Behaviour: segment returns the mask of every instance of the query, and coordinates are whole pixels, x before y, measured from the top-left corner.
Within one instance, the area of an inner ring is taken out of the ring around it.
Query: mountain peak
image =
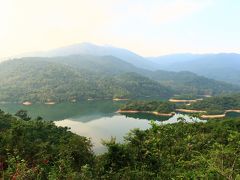
[[[151,62],[139,55],[126,49],[120,48],[115,47],[111,45],[97,45],[92,43],[86,42],[81,42],[83,43],[73,44],[68,46],[62,47],[48,51],[37,53],[31,53],[30,56],[35,57],[57,57],[73,55],[83,55],[104,56],[113,56],[126,62],[138,67],[146,69],[156,69],[156,66]],[[29,56],[25,56],[25,57],[29,57]]]

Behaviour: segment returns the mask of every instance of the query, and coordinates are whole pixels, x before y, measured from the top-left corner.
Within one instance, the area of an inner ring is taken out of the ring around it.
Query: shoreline
[[[154,111],[144,111],[130,110],[119,110],[115,112],[118,113],[130,113],[128,114],[142,113],[151,114],[159,116],[171,117],[171,116],[175,115],[175,112],[167,113],[161,113]]]
[[[34,104],[35,103],[33,103],[29,101],[24,101],[26,102],[18,103],[25,106],[30,106]],[[48,102],[40,103],[41,104],[50,105],[54,105],[57,103],[55,102],[51,101],[53,102]],[[37,102],[37,104],[38,104],[38,103]]]
[[[175,109],[175,111],[187,113],[207,113],[207,111],[198,110],[184,109]]]
[[[26,101],[21,104],[27,106],[28,106],[32,105],[32,102],[28,101]]]
[[[114,98],[111,100],[116,101],[128,101],[130,99],[124,98]]]
[[[48,105],[55,105],[57,103],[55,102],[46,102],[43,104]]]
[[[205,114],[207,115],[202,115],[201,118],[206,118],[211,119],[218,118],[222,118],[226,117],[227,113],[231,112],[240,113],[240,110],[233,109],[231,110],[225,110],[224,114],[209,115]]]
[[[128,114],[142,113],[151,114],[159,116],[171,117],[176,114],[176,112],[166,113],[161,113],[154,111],[146,111],[130,110],[123,110],[119,109],[119,110],[115,112],[118,113],[130,113]],[[226,114],[230,112],[233,112],[240,113],[240,110],[236,109],[231,109],[233,110],[226,110],[224,114],[217,114],[213,115],[209,114],[204,114],[200,116],[200,118],[207,119],[213,119],[222,118],[226,117]],[[176,109],[177,112],[192,113],[207,113],[207,111],[196,110],[180,109]]]
[[[198,99],[189,100],[183,99],[177,99],[171,98],[167,101],[177,103],[193,103],[198,101],[202,101],[203,99],[202,98]]]

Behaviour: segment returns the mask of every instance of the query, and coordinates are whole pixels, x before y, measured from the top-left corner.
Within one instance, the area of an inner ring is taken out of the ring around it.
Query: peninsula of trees
[[[240,113],[240,94],[235,94],[231,95],[227,95],[212,97],[204,98],[200,100],[187,100],[192,102],[190,103],[178,103],[163,101],[133,101],[129,102],[122,106],[118,112],[123,113],[151,113],[158,115],[170,115],[170,116],[177,112],[192,113],[196,113],[200,114],[203,118],[213,118],[217,117],[222,118],[223,116],[224,118],[227,113],[232,112]],[[218,115],[216,116],[213,115]]]

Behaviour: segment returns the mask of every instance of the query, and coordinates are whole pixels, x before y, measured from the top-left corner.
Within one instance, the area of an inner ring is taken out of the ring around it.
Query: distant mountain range
[[[164,70],[175,71],[190,71],[195,73],[199,75],[202,75],[206,77],[211,78],[218,80],[240,85],[240,54],[228,53],[221,53],[219,54],[205,54],[201,55],[187,54],[179,54],[163,56],[151,58],[148,58],[149,60],[158,65],[159,68]]]
[[[204,55],[182,54],[171,55],[152,58],[145,58],[128,50],[109,46],[99,46],[88,43],[82,43],[44,52],[32,53],[21,55],[28,57],[17,58],[0,63],[0,101],[14,101],[18,102],[27,101],[45,102],[50,100],[57,101],[67,101],[87,99],[137,98],[153,97],[168,98],[175,94],[182,95],[216,95],[230,93],[240,92],[240,60],[240,55],[236,54],[208,54]]]
[[[137,54],[126,49],[109,46],[102,46],[96,45],[89,43],[80,43],[48,51],[43,52],[31,53],[25,54],[20,56],[51,57],[63,56],[76,55],[82,55],[105,56],[112,56],[126,62],[131,64],[139,68],[149,70],[158,70],[177,71],[175,72],[184,71],[189,71],[205,77],[240,85],[240,54],[229,53],[211,54],[204,54],[200,55],[192,54],[177,54],[155,57],[143,57]]]
[[[138,55],[137,54],[126,49],[113,47],[114,46],[99,46],[94,44],[88,43],[79,43],[81,44],[76,44],[48,51],[42,52],[29,53],[21,55],[21,56],[26,57],[32,56],[37,57],[53,57],[60,56],[79,55],[83,55],[104,56],[113,56],[120,59],[124,60],[124,61],[132,64],[137,67],[152,70],[157,68],[154,63],[151,62],[146,60],[145,58]]]

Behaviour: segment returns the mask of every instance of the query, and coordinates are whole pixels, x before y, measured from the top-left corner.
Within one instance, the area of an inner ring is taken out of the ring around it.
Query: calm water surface
[[[57,126],[67,126],[71,128],[71,131],[77,134],[85,136],[90,138],[94,146],[94,151],[99,154],[105,150],[102,144],[101,145],[102,140],[108,140],[112,137],[116,137],[116,140],[120,142],[124,140],[124,137],[130,130],[135,128],[146,129],[150,127],[149,120],[157,120],[157,124],[173,123],[177,122],[177,118],[181,116],[185,117],[187,121],[191,122],[194,121],[200,121],[197,119],[192,119],[185,115],[178,114],[170,118],[168,117],[161,117],[153,115],[145,114],[121,114],[115,113],[119,108],[123,102],[101,101],[85,101],[77,103],[64,103],[52,105],[34,104],[30,106],[26,106],[17,104],[0,104],[0,109],[1,109],[12,114],[16,113],[19,109],[23,109],[28,111],[30,116],[34,118],[40,116],[47,120],[54,121]]]

